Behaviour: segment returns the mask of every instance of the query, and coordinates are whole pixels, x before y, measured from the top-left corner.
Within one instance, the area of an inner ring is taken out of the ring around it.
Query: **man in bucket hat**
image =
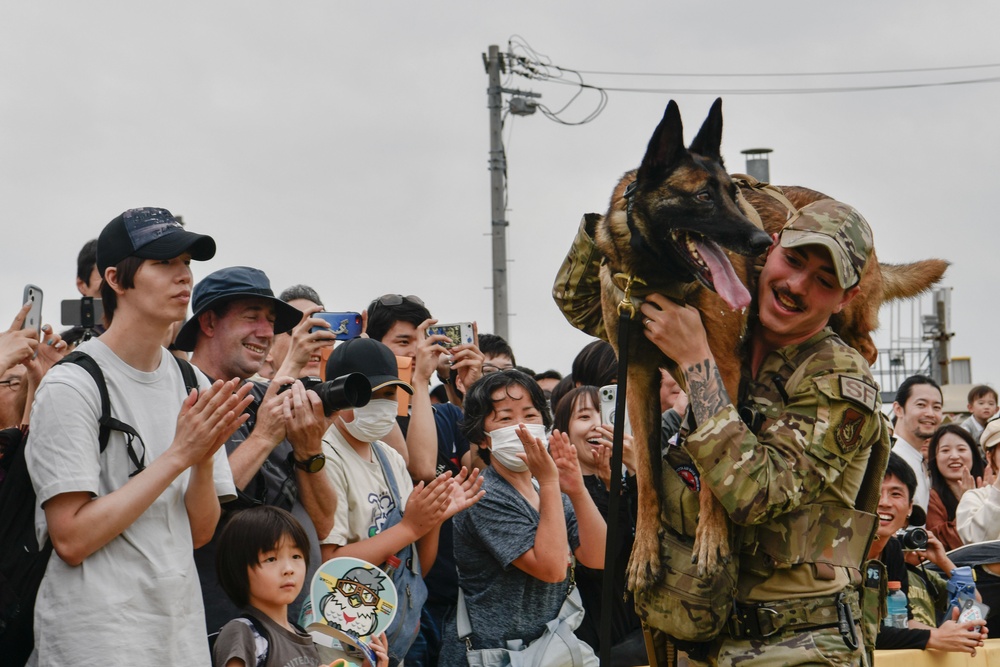
[[[708,484],[734,523],[746,528],[736,529],[739,566],[731,620],[714,641],[694,651],[695,656],[720,665],[799,664],[832,661],[842,664],[862,664],[864,645],[860,623],[862,617],[856,584],[875,527],[880,475],[865,478],[870,461],[880,471],[889,450],[888,427],[880,412],[880,394],[866,361],[828,327],[830,319],[859,293],[858,283],[872,254],[872,233],[866,221],[854,208],[833,200],[819,200],[800,209],[774,238],[757,282],[753,311],[749,324],[742,395],[730,397],[723,384],[698,311],[653,293],[641,307],[645,336],[676,363],[688,382],[689,412],[682,445],[698,472],[694,485]]]
[[[298,369],[284,368],[272,383],[252,382],[250,418],[225,444],[239,497],[229,508],[239,508],[262,504],[277,506],[292,512],[304,526],[310,539],[310,566],[306,581],[321,563],[319,543],[331,530],[337,495],[325,474],[320,474],[325,463],[321,440],[327,424],[319,397],[295,379]],[[238,266],[215,271],[195,286],[192,298],[193,316],[181,327],[174,345],[181,350],[192,351],[192,363],[210,377],[236,377],[246,382],[256,374],[267,356],[275,335],[299,327],[328,326],[320,319],[303,317],[303,313],[273,295],[268,277],[257,268]],[[240,613],[218,586],[215,566],[215,540],[195,552],[206,610],[207,629],[213,632]],[[317,347],[332,344],[333,336],[326,329],[303,336],[304,344]],[[308,592],[307,585],[289,608],[290,620],[297,621],[300,607]],[[279,386],[292,383],[291,390],[278,395]]]

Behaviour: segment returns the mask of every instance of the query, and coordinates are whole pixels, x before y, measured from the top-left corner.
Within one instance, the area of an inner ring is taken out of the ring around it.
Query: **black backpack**
[[[38,549],[34,523],[36,497],[28,472],[25,457],[25,440],[18,429],[8,429],[3,432],[8,439],[4,462],[10,464],[0,487],[0,651],[4,664],[20,666],[26,662],[33,648],[33,613],[36,594],[52,551],[51,541],[47,540],[44,548]],[[101,416],[99,420],[99,441],[101,453],[106,449],[111,431],[121,431],[133,437],[139,436],[133,427],[111,417],[110,402],[104,374],[91,356],[75,350],[57,363],[76,363],[92,376],[99,390],[101,405]],[[198,380],[193,367],[185,360],[176,357],[188,392],[198,386]],[[141,470],[141,464],[130,451],[133,462]]]

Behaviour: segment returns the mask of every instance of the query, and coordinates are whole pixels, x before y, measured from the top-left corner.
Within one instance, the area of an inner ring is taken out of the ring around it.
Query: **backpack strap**
[[[386,453],[381,449],[382,445],[379,441],[371,442],[372,450],[382,469],[384,475],[388,483],[393,500],[401,515],[403,514],[403,507],[397,481],[392,469]],[[419,561],[418,553],[413,544],[405,545],[397,554],[397,558],[409,548],[412,556],[411,561],[411,572],[422,577]],[[405,567],[407,558],[400,558]]]
[[[257,654],[256,667],[267,667],[270,655],[269,643],[270,645],[270,635],[267,629],[256,617],[249,613],[245,613],[240,616],[233,619],[247,625],[250,629],[254,637],[255,650]],[[215,645],[221,631],[221,629],[213,632],[208,635],[209,652],[214,654]],[[294,628],[301,630],[299,626],[293,623]]]
[[[144,456],[138,456],[131,444],[133,438],[142,438],[133,427],[111,416],[110,400],[105,377],[98,363],[84,351],[75,350],[56,363],[72,363],[84,369],[93,379],[99,392],[101,406],[100,410],[98,439],[100,452],[104,452],[108,443],[111,431],[118,431],[126,434],[128,443],[127,452],[137,472],[145,468]],[[187,361],[178,357],[174,357],[180,369],[187,392],[198,387],[198,379],[193,366]]]
[[[198,389],[199,383],[196,373],[192,364],[185,359],[177,356],[172,355],[179,366],[183,378],[187,394],[190,394],[192,389]]]
[[[112,430],[120,431],[134,437],[140,437],[133,427],[112,417],[110,409],[110,401],[105,378],[101,368],[93,358],[84,352],[76,350],[65,357],[57,363],[73,363],[84,369],[93,379],[98,389],[100,395],[101,409],[99,419],[99,442],[101,454],[105,451]],[[144,467],[143,462],[136,457],[134,451],[130,451],[129,455],[137,469]]]

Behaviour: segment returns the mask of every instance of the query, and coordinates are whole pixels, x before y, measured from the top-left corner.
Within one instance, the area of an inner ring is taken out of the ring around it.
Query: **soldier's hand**
[[[644,335],[666,355],[683,368],[693,364],[699,363],[712,356],[708,345],[706,332],[699,311],[690,306],[679,304],[659,294],[650,294],[640,308],[640,315]]]

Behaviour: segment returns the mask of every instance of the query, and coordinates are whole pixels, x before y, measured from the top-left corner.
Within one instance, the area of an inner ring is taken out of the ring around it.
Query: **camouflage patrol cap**
[[[839,285],[846,290],[858,283],[872,250],[873,240],[871,229],[861,214],[851,206],[831,199],[827,199],[811,203],[803,207],[791,218],[782,231],[780,241],[782,247],[791,248],[809,245],[821,245],[829,249],[836,271]]]

